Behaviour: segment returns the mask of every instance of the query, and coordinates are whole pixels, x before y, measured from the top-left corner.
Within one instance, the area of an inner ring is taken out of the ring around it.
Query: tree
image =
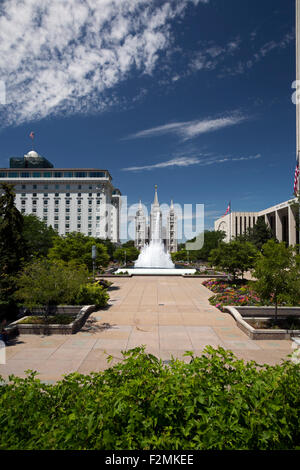
[[[226,243],[222,242],[219,247],[211,251],[211,254],[209,258],[209,261],[211,265],[221,269],[233,276],[235,281],[238,275],[243,275],[248,270],[253,268],[255,260],[257,255],[257,251],[254,245],[248,242],[232,241],[230,243]]]
[[[14,204],[15,196],[13,186],[3,182],[0,187],[2,193],[0,197],[0,258],[1,262],[0,269],[0,298],[5,301],[9,300],[14,290],[14,284],[11,276],[17,273],[20,268],[25,252],[25,243],[23,235],[23,217]]]
[[[96,269],[107,266],[109,262],[109,256],[107,252],[107,248],[96,238],[86,236],[80,233],[74,232],[65,236],[54,239],[53,247],[49,251],[48,258],[51,260],[61,260],[67,262],[74,260],[78,263],[84,263],[91,272],[92,270],[92,246],[95,245],[97,249]]]
[[[26,265],[16,279],[17,290],[14,294],[15,299],[21,302],[29,309],[36,307],[44,307],[45,317],[49,314],[51,307],[63,304],[70,304],[76,296],[81,286],[87,283],[89,274],[86,266],[74,263],[75,262],[66,263],[59,261],[51,261],[47,259],[36,259]]]
[[[298,300],[300,299],[300,285],[299,281],[300,275],[300,255],[296,254],[296,247],[286,247],[285,242],[277,243],[273,240],[269,240],[266,244],[263,245],[262,252],[255,262],[253,276],[258,280],[253,283],[253,288],[260,296],[263,301],[270,301],[271,298],[275,306],[275,322],[277,319],[278,301],[281,296],[287,297],[288,296]]]
[[[46,223],[38,218],[32,214],[23,216],[23,230],[22,232],[24,239],[26,247],[26,259],[29,260],[34,257],[47,256],[49,249],[54,245],[54,239],[58,238],[57,232],[50,226],[48,227]]]
[[[139,254],[139,250],[133,246],[128,246],[130,247],[126,248],[121,247],[115,250],[113,254],[113,258],[117,260],[117,261],[121,263],[128,262],[132,262],[136,260],[138,258]]]
[[[263,217],[259,217],[256,223],[253,227],[249,227],[246,232],[247,233],[237,236],[236,239],[238,241],[246,241],[254,244],[258,250],[262,251],[262,246],[269,240],[274,238],[272,231],[268,225],[264,221]]]
[[[177,261],[190,261],[194,262],[198,260],[207,261],[212,250],[218,247],[221,242],[226,236],[225,232],[221,231],[212,231],[206,230],[204,233],[204,243],[203,247],[199,250],[191,250],[187,251],[184,244],[179,244],[177,252],[172,254],[172,260],[176,262]],[[188,241],[189,244],[196,241],[196,237]]]

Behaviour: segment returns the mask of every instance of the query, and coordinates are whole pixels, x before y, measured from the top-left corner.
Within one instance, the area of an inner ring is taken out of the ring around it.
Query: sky
[[[108,169],[113,177],[113,183],[128,199],[128,205],[141,201],[148,207],[153,202],[154,184],[158,185],[159,202],[166,203],[205,205],[205,228],[213,229],[214,220],[224,214],[229,202],[233,211],[258,211],[292,198],[296,153],[296,108],[292,101],[292,84],[295,78],[295,0],[102,0],[50,0],[0,0],[0,167],[8,167],[10,156],[22,156],[33,148],[29,133],[35,132],[34,149],[59,168],[78,167]]]

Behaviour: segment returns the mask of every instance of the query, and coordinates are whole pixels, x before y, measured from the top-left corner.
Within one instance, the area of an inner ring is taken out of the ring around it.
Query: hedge
[[[185,353],[192,358],[189,364],[176,359],[166,364],[139,348],[123,353],[124,360],[102,372],[88,375],[72,373],[53,385],[42,383],[31,370],[25,379],[11,376],[8,383],[0,387],[0,449],[60,449],[73,450],[92,449],[115,450],[126,449],[187,450],[200,449],[211,450],[224,449],[267,450],[300,448],[299,424],[300,420],[300,365],[288,360],[277,366],[259,365],[252,361],[247,363],[236,358],[232,352],[219,348],[207,347],[202,356],[193,358],[192,353]]]

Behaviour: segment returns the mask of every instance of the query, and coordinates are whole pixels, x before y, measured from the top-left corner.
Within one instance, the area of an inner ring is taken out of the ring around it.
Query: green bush
[[[73,303],[76,305],[95,305],[98,307],[105,307],[109,299],[109,295],[105,289],[101,285],[93,284],[86,284],[81,286],[75,298]]]
[[[175,359],[167,366],[152,355],[146,355],[141,347],[123,354],[125,360],[102,372],[85,375],[73,372],[55,385],[46,384],[39,381],[31,371],[25,380],[11,375],[10,383],[0,386],[0,449],[44,449],[79,450],[89,449],[118,450],[122,449],[169,450],[210,450],[227,449],[262,450],[299,449],[300,443],[299,421],[300,417],[300,365],[289,361],[277,366],[258,366],[255,362],[246,363],[236,358],[232,353],[221,348],[216,350],[208,346],[204,355],[194,358],[189,364]]]

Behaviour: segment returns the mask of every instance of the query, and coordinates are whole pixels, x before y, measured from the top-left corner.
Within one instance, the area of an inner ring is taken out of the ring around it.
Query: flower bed
[[[240,285],[235,284],[231,284],[220,280],[213,279],[202,282],[202,284],[216,294],[208,299],[210,303],[215,306],[223,312],[225,312],[224,306],[228,305],[237,306],[258,306],[265,305],[267,303],[262,303],[260,299],[254,291],[248,286],[246,282]],[[267,304],[267,305],[271,305],[271,303]]]

